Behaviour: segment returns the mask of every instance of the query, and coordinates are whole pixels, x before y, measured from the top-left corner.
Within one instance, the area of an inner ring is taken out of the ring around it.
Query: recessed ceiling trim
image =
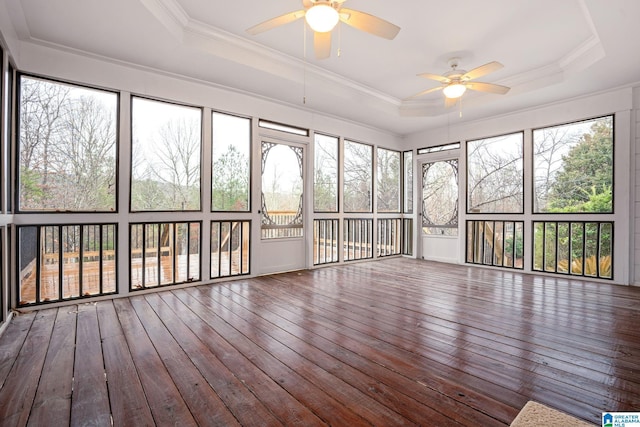
[[[307,73],[307,80],[311,78],[316,81],[329,83],[334,86],[338,85],[344,89],[357,92],[357,96],[365,95],[369,97],[373,97],[399,108],[402,100],[340,75],[278,51],[199,21],[188,16],[187,12],[174,0],[140,0],[145,7],[150,8],[151,13],[174,35],[185,44],[238,63],[283,77],[299,83],[305,81],[304,73]],[[182,26],[179,30],[175,28],[176,24]],[[171,19],[166,15],[172,15]]]

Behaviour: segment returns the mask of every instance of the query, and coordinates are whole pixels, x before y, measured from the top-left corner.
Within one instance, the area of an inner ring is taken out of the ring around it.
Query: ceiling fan
[[[405,99],[407,100],[422,96],[436,91],[443,90],[445,97],[445,107],[449,107],[455,104],[458,99],[464,94],[467,89],[497,94],[505,94],[511,89],[508,87],[490,83],[478,82],[473,80],[503,68],[503,65],[495,61],[488,63],[468,71],[458,69],[459,58],[452,58],[447,62],[452,69],[442,75],[427,73],[418,74],[418,76],[434,80],[440,82],[441,86],[425,90]]]
[[[391,40],[399,33],[400,27],[375,16],[356,10],[344,8],[342,4],[348,0],[302,0],[303,9],[285,14],[265,21],[246,30],[249,34],[254,35],[297,20],[303,17],[314,32],[314,51],[317,59],[323,59],[330,56],[331,46],[331,32],[339,21],[365,32]]]

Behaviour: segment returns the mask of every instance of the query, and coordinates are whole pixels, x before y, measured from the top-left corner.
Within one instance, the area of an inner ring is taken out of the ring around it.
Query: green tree
[[[563,158],[563,168],[557,174],[551,188],[549,200],[549,212],[612,212],[613,208],[612,200],[613,176],[613,137],[611,120],[598,120],[591,127],[591,131],[582,135],[578,142]]]
[[[248,210],[249,198],[249,159],[233,145],[229,145],[227,151],[214,161],[212,175],[212,210],[217,211],[244,211]]]

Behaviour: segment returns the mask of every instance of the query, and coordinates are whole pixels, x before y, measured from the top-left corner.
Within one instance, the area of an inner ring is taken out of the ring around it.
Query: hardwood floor
[[[598,425],[602,411],[640,411],[640,289],[588,282],[396,258],[381,261],[345,265],[136,296],[130,298],[41,310],[16,316],[0,339],[0,425],[206,425],[234,426],[311,425],[359,426],[438,425],[493,426],[508,425],[528,400],[537,401]]]

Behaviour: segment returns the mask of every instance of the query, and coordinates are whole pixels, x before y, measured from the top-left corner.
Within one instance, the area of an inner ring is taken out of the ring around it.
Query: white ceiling
[[[608,89],[631,85],[640,81],[640,0],[458,0],[451,2],[428,0],[349,0],[345,6],[378,16],[403,28],[394,40],[385,40],[343,25],[334,31],[332,54],[329,59],[317,60],[313,56],[311,31],[307,32],[307,51],[305,60],[305,35],[303,19],[255,36],[247,35],[245,29],[270,18],[302,8],[302,0],[14,0],[9,8],[15,30],[21,40],[161,70],[269,98],[288,104],[340,117],[401,135],[441,125],[449,120],[471,120],[505,113]],[[440,74],[448,70],[447,59],[460,56],[460,68],[468,70],[491,61],[500,61],[505,68],[480,79],[512,87],[507,96],[466,92],[463,98],[461,119],[457,110],[444,110],[443,93],[437,92],[412,101],[403,99],[439,83],[415,76],[424,72]]]

